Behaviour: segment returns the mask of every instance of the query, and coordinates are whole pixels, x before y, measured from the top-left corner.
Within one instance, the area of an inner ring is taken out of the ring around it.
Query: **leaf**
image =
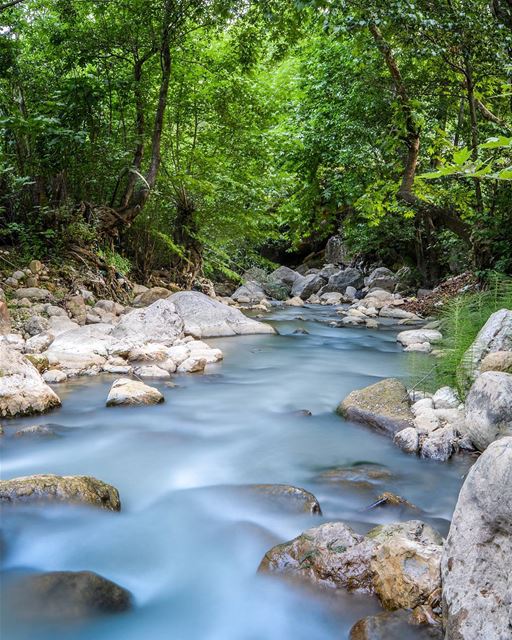
[[[458,151],[453,153],[453,159],[455,163],[456,164],[460,166],[464,164],[470,157],[472,152],[471,151],[471,150],[466,147],[464,147],[464,148]]]
[[[512,146],[512,138],[508,138],[504,136],[497,137],[493,137],[489,138],[486,142],[481,144],[479,148],[486,149],[490,149],[503,148],[507,147]]]

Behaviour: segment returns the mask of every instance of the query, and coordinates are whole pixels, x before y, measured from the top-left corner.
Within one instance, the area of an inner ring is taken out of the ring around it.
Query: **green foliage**
[[[127,276],[130,272],[132,268],[130,261],[125,257],[121,255],[109,247],[108,247],[98,249],[98,256],[103,259],[106,264],[110,267],[114,268],[117,272],[123,276]]]
[[[461,361],[468,356],[468,352],[478,333],[492,313],[504,308],[512,309],[512,279],[497,273],[491,273],[486,275],[486,283],[481,291],[459,295],[445,306],[440,314],[443,342],[435,347],[442,353],[436,357],[411,354],[410,361],[412,372],[412,386],[432,392],[445,385],[453,387],[459,391],[460,397],[464,398],[467,391],[464,380],[459,374]]]

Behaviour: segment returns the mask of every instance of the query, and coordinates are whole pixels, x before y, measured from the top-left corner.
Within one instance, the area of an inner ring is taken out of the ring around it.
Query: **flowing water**
[[[279,310],[267,317],[281,334],[209,340],[224,351],[225,362],[211,367],[207,374],[176,377],[177,387],[156,384],[165,394],[166,404],[144,408],[105,408],[105,399],[113,377],[78,380],[58,388],[64,407],[46,416],[8,421],[2,447],[2,478],[41,473],[92,475],[119,488],[122,502],[121,514],[69,506],[3,508],[3,575],[17,571],[92,570],[131,590],[136,604],[133,612],[81,622],[70,627],[23,626],[13,611],[3,612],[2,640],[165,640],[338,640],[347,638],[350,627],[361,616],[380,610],[374,598],[338,593],[336,598],[318,598],[278,579],[255,573],[262,557],[270,547],[326,520],[344,520],[363,533],[376,524],[395,520],[398,514],[387,509],[365,510],[383,488],[402,495],[425,512],[421,517],[430,521],[445,535],[468,460],[461,457],[442,464],[405,455],[388,439],[360,425],[348,423],[334,413],[335,406],[354,388],[365,386],[386,377],[404,375],[405,357],[396,343],[394,331],[372,331],[365,328],[332,328],[319,321],[335,316],[331,307]],[[284,483],[306,488],[317,496],[324,516],[299,515],[262,505],[248,492],[233,492],[229,486],[251,483]],[[394,476],[378,488],[342,485],[320,479],[324,469],[362,462],[384,464]],[[17,427],[46,423],[58,425],[59,438],[33,441],[10,436]],[[311,418],[297,413],[304,408],[313,412]],[[308,330],[308,335],[292,333],[299,328]]]

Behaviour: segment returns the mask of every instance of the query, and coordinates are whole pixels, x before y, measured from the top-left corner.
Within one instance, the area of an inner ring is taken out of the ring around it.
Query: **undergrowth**
[[[441,352],[435,356],[428,356],[413,353],[410,358],[411,386],[418,390],[432,392],[443,386],[447,385],[457,389],[461,398],[464,398],[467,392],[463,378],[459,375],[461,361],[466,358],[469,350],[477,335],[492,313],[504,308],[512,309],[512,279],[501,274],[493,273],[489,275],[480,291],[460,295],[445,305],[439,316],[443,338],[442,342],[434,347]]]

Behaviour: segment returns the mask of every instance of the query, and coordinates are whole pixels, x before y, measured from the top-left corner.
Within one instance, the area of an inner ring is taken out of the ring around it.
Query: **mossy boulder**
[[[366,424],[379,431],[392,436],[396,433],[414,425],[414,417],[410,408],[410,400],[406,387],[397,379],[389,378],[364,388],[351,392],[340,404],[337,409],[338,414],[349,420]]]

